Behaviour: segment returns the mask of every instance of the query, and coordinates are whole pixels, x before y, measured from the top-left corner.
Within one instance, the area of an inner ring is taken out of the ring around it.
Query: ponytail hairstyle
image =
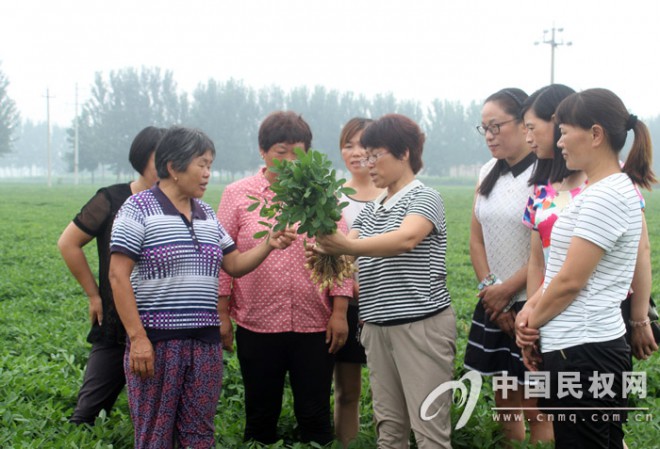
[[[634,140],[623,170],[635,184],[650,190],[652,185],[657,181],[652,169],[652,146],[649,132],[647,126],[634,115],[629,113],[621,99],[608,89],[595,88],[576,93],[571,95],[561,102],[556,112],[555,119],[558,124],[566,124],[588,130],[596,124],[603,128],[606,139],[615,154],[619,154],[625,143],[628,130],[634,130]]]
[[[575,92],[574,90],[567,86],[560,84],[552,84],[538,90],[528,97],[523,104],[521,114],[523,117],[530,109],[541,120],[554,123],[554,133],[553,159],[538,159],[528,183],[530,185],[560,182],[576,171],[567,168],[565,160],[562,156],[561,151],[557,144],[561,136],[559,126],[553,121],[556,108],[560,104],[562,100]]]
[[[523,90],[516,88],[505,88],[489,96],[483,103],[493,102],[497,103],[506,113],[514,117],[518,124],[522,119],[522,107],[524,102],[528,96]],[[486,197],[490,194],[500,176],[508,167],[505,160],[498,160],[491,170],[482,181],[478,189],[478,193]]]

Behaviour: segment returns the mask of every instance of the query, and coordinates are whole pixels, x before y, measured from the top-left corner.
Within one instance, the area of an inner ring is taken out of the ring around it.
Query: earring
[[[178,177],[174,177],[174,181],[177,182],[178,182]]]

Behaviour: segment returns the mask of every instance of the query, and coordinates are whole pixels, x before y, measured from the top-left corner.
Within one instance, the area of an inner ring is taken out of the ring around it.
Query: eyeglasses
[[[482,135],[485,136],[489,130],[493,136],[497,135],[500,133],[500,129],[502,125],[518,120],[516,119],[510,119],[512,120],[505,121],[497,124],[493,124],[485,126],[481,125],[476,126],[477,131]]]
[[[369,164],[374,164],[378,161],[377,160],[384,156],[388,154],[387,150],[383,152],[366,157],[359,160],[362,167],[366,167]]]

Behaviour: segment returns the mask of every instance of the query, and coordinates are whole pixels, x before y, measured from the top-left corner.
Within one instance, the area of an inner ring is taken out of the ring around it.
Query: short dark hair
[[[354,117],[347,122],[342,129],[340,136],[339,143],[339,148],[341,149],[358,133],[364,130],[367,126],[374,121],[371,119],[359,117]]]
[[[361,145],[366,148],[385,148],[396,158],[401,160],[404,156],[407,149],[409,153],[409,163],[413,173],[417,174],[423,166],[422,157],[425,135],[414,121],[404,115],[398,114],[387,114],[378,119],[365,128],[360,140]]]
[[[166,129],[152,126],[148,126],[141,130],[135,137],[132,142],[129,152],[129,161],[134,169],[143,176],[150,157],[155,150],[160,140],[165,133]]]
[[[303,142],[305,151],[308,151],[311,146],[312,134],[310,127],[300,114],[290,111],[276,111],[269,114],[260,125],[258,136],[258,141],[260,149],[267,153],[273,145],[280,143],[287,143],[291,144],[299,142]]]
[[[554,123],[554,135],[553,160],[547,160],[539,159],[529,180],[529,185],[551,183],[563,181],[567,177],[576,171],[567,169],[565,159],[562,157],[561,150],[557,145],[561,135],[558,125],[554,121],[554,115],[558,105],[560,104],[562,100],[575,92],[572,88],[561,84],[552,84],[536,91],[526,99],[523,104],[521,113],[523,117],[530,109],[540,119],[545,121]]]
[[[159,178],[166,179],[170,177],[168,170],[168,163],[172,162],[172,168],[177,171],[185,171],[194,158],[204,155],[207,151],[211,151],[213,158],[216,153],[213,142],[205,133],[198,129],[181,127],[182,126],[173,126],[168,128],[160,141],[156,150],[155,163]]]

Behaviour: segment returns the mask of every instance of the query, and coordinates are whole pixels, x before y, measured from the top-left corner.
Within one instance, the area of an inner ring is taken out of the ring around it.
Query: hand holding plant
[[[332,234],[337,231],[337,223],[341,218],[341,211],[349,202],[338,203],[337,193],[348,195],[356,192],[352,189],[343,187],[344,179],[336,180],[336,172],[325,155],[317,151],[309,150],[306,154],[302,149],[296,148],[295,152],[298,158],[294,161],[282,160],[274,160],[274,165],[268,169],[277,174],[277,179],[269,186],[275,194],[271,201],[250,196],[255,202],[248,207],[248,211],[252,211],[261,206],[259,213],[262,218],[275,220],[275,224],[264,220],[259,223],[275,232],[282,231],[297,224],[297,233],[313,237]],[[330,287],[350,276],[356,271],[352,262],[343,255],[337,257],[315,253],[308,261],[308,266],[311,270],[311,277],[321,290]],[[270,232],[265,230],[255,234],[254,238],[262,238]]]

